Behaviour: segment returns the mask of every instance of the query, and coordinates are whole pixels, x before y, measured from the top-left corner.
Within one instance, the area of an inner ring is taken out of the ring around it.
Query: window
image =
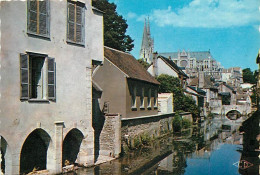
[[[141,89],[140,103],[140,108],[144,108],[144,88]]]
[[[154,92],[154,108],[155,108],[159,107],[156,105],[158,104],[157,101],[157,94],[158,96],[157,91],[156,89]]]
[[[83,3],[77,2],[68,1],[67,6],[67,41],[70,42],[78,44],[84,44],[84,22],[85,24],[84,7],[85,6]]]
[[[20,54],[20,73],[21,87],[20,98],[23,100],[33,99],[40,100],[55,100],[55,93],[56,95],[55,88],[55,63],[54,58],[46,57],[45,55],[33,54]]]
[[[132,90],[131,102],[131,106],[132,108],[136,108],[136,86],[134,86]]]
[[[36,0],[27,0],[27,31],[29,34],[33,34],[46,37],[49,37],[49,26],[50,22],[49,15],[49,0],[40,0],[42,1]]]
[[[149,88],[148,91],[147,103],[147,107],[150,108],[151,108],[151,88]]]

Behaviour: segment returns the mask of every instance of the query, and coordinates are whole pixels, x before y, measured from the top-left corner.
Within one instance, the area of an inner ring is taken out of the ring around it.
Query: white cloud
[[[128,20],[129,19],[136,18],[137,16],[137,14],[132,12],[129,12],[127,15]]]
[[[260,15],[259,10],[260,0],[193,0],[189,5],[175,11],[174,11],[170,5],[167,9],[156,9],[152,11],[150,15],[150,19],[160,26],[190,27],[213,28],[222,28],[236,26],[255,25],[260,23]],[[140,17],[136,19],[139,21]]]

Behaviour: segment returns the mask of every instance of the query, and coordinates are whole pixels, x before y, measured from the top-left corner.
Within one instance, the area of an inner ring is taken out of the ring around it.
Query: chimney
[[[204,73],[205,72],[201,71],[199,73],[199,78],[198,79],[199,83],[197,84],[199,84],[199,88],[203,88],[204,86]]]
[[[158,52],[154,52],[153,55],[153,64],[152,62],[153,66],[153,72],[154,76],[158,76],[158,68],[157,64],[158,60]]]

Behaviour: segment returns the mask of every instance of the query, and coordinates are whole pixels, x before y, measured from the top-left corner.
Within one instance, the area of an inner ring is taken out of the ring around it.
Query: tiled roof
[[[173,69],[176,71],[177,71],[177,73],[182,75],[187,78],[189,77],[171,60],[160,55],[158,56],[165,62]]]
[[[197,61],[210,58],[213,59],[213,57],[210,52],[211,51],[200,51],[198,52],[187,52],[187,54],[189,53],[191,58],[196,58],[197,60]],[[160,53],[158,54],[168,58],[171,57],[171,59],[177,59],[178,57],[178,52],[170,52],[166,53]]]
[[[104,52],[105,58],[109,60],[123,72],[129,77],[126,78],[130,78],[144,81],[155,84],[160,84],[155,78],[146,71],[143,67],[131,54],[127,53],[117,50],[104,46]]]

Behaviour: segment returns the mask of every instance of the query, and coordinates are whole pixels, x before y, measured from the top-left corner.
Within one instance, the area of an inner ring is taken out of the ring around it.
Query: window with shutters
[[[83,3],[77,2],[68,1],[67,4],[67,42],[84,45],[84,26],[85,16],[84,9],[85,5]]]
[[[20,91],[21,97],[20,95],[21,100],[55,100],[55,63],[54,58],[47,57],[42,55],[32,54],[20,54],[20,66],[21,88],[21,93]]]
[[[47,37],[49,37],[49,26],[50,22],[49,15],[49,0],[27,0],[27,30],[28,34],[32,34]]]

